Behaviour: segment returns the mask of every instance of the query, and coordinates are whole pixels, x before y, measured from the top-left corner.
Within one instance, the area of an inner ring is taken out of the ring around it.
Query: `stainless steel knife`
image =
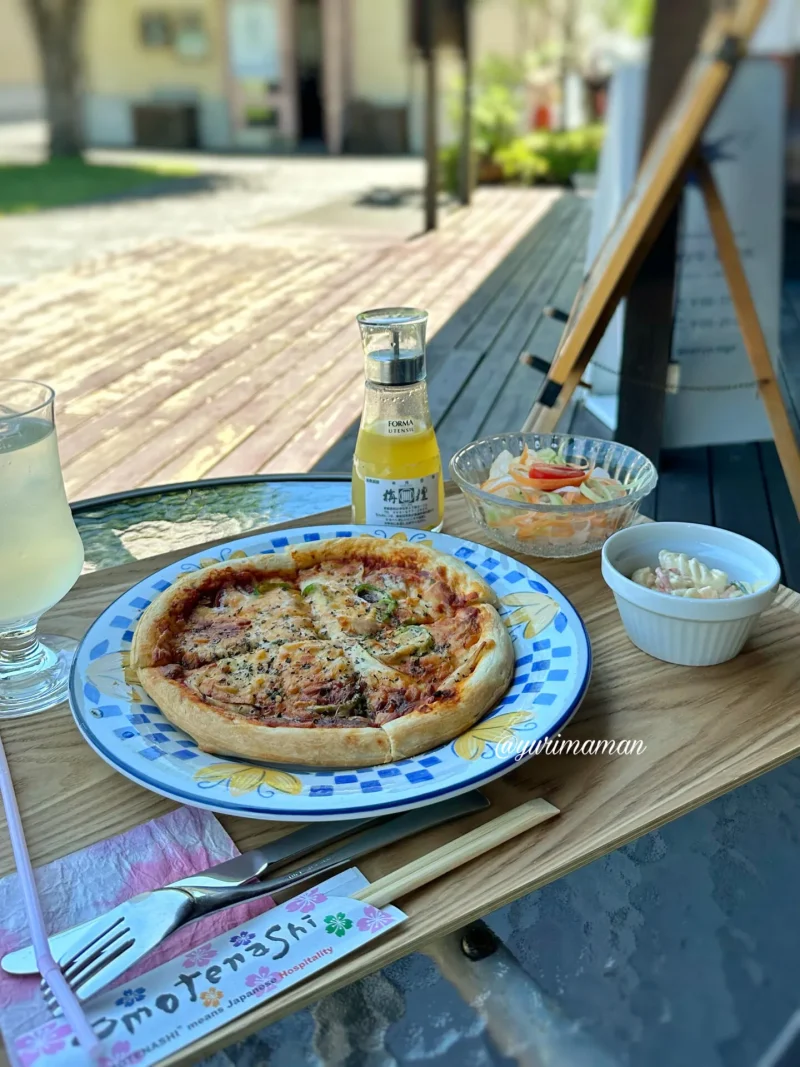
[[[243,885],[259,877],[272,867],[280,867],[293,860],[305,856],[319,847],[333,843],[373,824],[375,820],[368,818],[308,825],[260,848],[254,849],[196,874],[176,881],[162,888],[201,887],[217,888]],[[104,915],[74,926],[50,937],[49,944],[54,959],[62,958],[71,945],[78,944],[90,927],[101,919],[112,921],[117,914],[121,916],[132,900],[143,900],[152,894],[145,893],[124,902]],[[0,965],[7,973],[15,975],[37,974],[38,970],[32,945],[9,953],[0,960]]]
[[[107,916],[95,921],[79,940],[79,960],[68,962],[63,953],[59,960],[66,978],[79,1000],[87,1000],[110,984],[143,956],[158,946],[173,932],[199,919],[240,903],[304,883],[315,877],[345,866],[364,855],[453,819],[485,809],[489,803],[479,792],[471,792],[395,816],[363,830],[331,853],[304,865],[249,884],[215,887],[210,885],[173,887],[155,891],[122,906],[125,915],[111,929]],[[46,999],[54,1012],[58,1011],[52,992],[43,984]],[[97,947],[102,942],[110,951]]]

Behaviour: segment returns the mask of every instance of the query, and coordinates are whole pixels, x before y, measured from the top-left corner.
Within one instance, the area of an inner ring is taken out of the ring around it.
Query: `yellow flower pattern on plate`
[[[224,560],[219,557],[203,557],[198,561],[201,568],[205,568],[223,562],[227,562],[234,559],[247,558],[248,553],[242,550],[236,550],[232,552]]]
[[[136,671],[130,664],[130,651],[108,653],[99,657],[87,665],[86,672],[87,679],[95,686],[99,693],[117,700],[128,700],[133,703],[141,703],[143,698],[138,688],[138,676]]]
[[[400,531],[392,535],[388,539],[408,541],[408,536],[404,531]],[[429,539],[422,539],[418,540],[414,539],[414,544],[425,545],[431,547],[433,546],[433,541]]]
[[[274,790],[293,795],[299,794],[302,789],[301,781],[295,776],[284,771],[231,762],[221,762],[202,768],[194,774],[194,780],[209,787],[227,782],[229,794],[235,798],[257,791],[262,785]]]
[[[483,721],[459,737],[454,744],[454,750],[458,756],[466,760],[475,760],[481,758],[487,743],[499,743],[514,740],[515,735],[513,727],[529,722],[534,717],[532,712],[521,711],[502,714]]]
[[[553,621],[560,610],[557,602],[545,594],[534,592],[508,594],[502,597],[501,602],[504,606],[516,608],[504,620],[507,627],[511,627],[518,624],[525,623],[523,637],[529,639],[543,632]]]

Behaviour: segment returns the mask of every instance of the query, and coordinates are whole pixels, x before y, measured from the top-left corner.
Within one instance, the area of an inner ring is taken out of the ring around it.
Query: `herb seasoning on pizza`
[[[215,565],[179,578],[147,608],[136,627],[131,658],[144,688],[171,721],[191,735],[204,751],[267,761],[324,766],[359,766],[390,762],[417,754],[457,737],[491,709],[509,686],[515,664],[511,640],[498,614],[493,590],[460,560],[419,545],[361,536],[287,547],[284,553],[245,558]]]

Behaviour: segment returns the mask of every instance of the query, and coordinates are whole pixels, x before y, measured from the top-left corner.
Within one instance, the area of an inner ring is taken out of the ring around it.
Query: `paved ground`
[[[558,194],[548,190],[480,190],[471,209],[446,209],[438,232],[418,237],[420,165],[414,160],[243,159],[219,157],[201,162],[221,175],[218,186],[201,193],[81,207],[0,219],[0,275],[8,283],[0,309],[0,365],[5,375],[36,377],[53,383],[59,394],[59,435],[68,493],[73,499],[140,486],[220,475],[309,470],[359,413],[362,394],[362,359],[353,318],[360,309],[396,301],[430,308],[432,332],[447,320],[551,205]]]
[[[422,216],[418,192],[423,179],[423,165],[418,159],[215,156],[189,152],[176,153],[95,151],[88,157],[95,162],[125,164],[153,162],[195,167],[201,180],[199,190],[175,195],[149,196],[33,214],[0,218],[0,287],[73,265],[97,254],[131,249],[152,240],[234,232],[305,216],[323,229],[377,233],[396,239],[407,238],[420,230]],[[44,132],[38,123],[0,125],[0,162],[31,162],[43,157]],[[404,194],[389,207],[383,206],[387,193]]]

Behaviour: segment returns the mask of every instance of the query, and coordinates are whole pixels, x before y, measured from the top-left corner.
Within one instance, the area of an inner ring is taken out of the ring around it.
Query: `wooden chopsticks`
[[[376,907],[381,907],[411,892],[560,813],[559,809],[541,798],[536,798],[514,808],[453,841],[379,879],[352,895]]]

